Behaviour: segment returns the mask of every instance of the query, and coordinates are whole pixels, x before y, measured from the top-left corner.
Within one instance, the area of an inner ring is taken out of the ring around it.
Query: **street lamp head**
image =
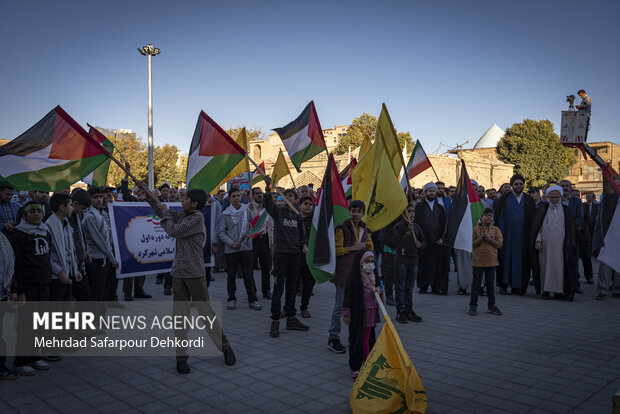
[[[142,54],[144,56],[146,56],[146,54],[144,50],[140,48],[137,48],[137,49],[141,55]]]
[[[160,50],[159,48],[155,48],[153,51],[152,55],[155,55],[160,54]]]
[[[138,51],[144,56],[151,55],[149,56],[154,56],[160,53],[160,49],[158,48],[153,48],[153,44],[146,44],[148,45],[141,47],[143,48],[138,48]]]

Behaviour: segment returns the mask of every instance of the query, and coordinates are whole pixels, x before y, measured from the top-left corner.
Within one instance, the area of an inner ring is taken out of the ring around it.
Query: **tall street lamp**
[[[137,50],[144,56],[147,56],[148,78],[148,185],[151,191],[154,189],[153,157],[153,132],[152,109],[152,78],[151,61],[152,57],[160,53],[160,48],[154,48],[152,44],[148,44]]]

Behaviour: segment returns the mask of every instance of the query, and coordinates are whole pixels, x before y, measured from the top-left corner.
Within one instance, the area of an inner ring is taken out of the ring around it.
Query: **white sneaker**
[[[13,369],[20,376],[32,376],[36,375],[36,371],[30,366],[26,365],[25,366],[19,367],[14,366]]]
[[[236,309],[236,301],[234,300],[232,300],[228,302],[227,307],[228,310],[232,310]]]
[[[43,360],[39,360],[29,365],[33,368],[40,371],[46,371],[50,369],[50,366]]]
[[[259,302],[257,301],[256,301],[249,304],[249,307],[254,310],[261,310],[262,308]]]

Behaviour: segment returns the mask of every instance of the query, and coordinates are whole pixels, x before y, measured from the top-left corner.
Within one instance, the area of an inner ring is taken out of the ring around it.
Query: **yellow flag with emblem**
[[[384,104],[378,122],[374,144],[352,171],[353,199],[364,201],[366,208],[366,213],[363,219],[370,231],[377,231],[394,221],[403,211],[407,205],[407,198],[400,185],[398,177],[403,162],[401,162],[402,155],[395,131]]]
[[[271,178],[275,186],[283,177],[284,177],[290,174],[290,171],[282,150],[280,149],[277,159],[272,171]]]
[[[350,406],[354,414],[410,413],[423,414],[427,412],[428,404],[427,396],[420,378],[411,360],[405,351],[396,331],[389,317],[385,314],[385,323],[379,336],[364,364],[351,391],[350,398]]]
[[[245,172],[250,172],[248,157],[244,157],[214,189],[218,189],[224,184],[225,184],[230,180]],[[236,143],[243,148],[247,152],[249,149],[246,129],[244,126],[239,133],[239,135],[234,139]]]

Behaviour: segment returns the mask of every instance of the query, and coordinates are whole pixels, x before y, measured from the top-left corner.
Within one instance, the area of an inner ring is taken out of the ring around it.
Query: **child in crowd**
[[[352,378],[356,380],[360,369],[375,342],[376,337],[374,328],[381,319],[374,292],[380,293],[380,288],[374,272],[374,254],[367,250],[360,250],[356,254],[349,274],[347,278],[342,309],[343,322],[349,326],[349,363]]]
[[[422,318],[413,311],[412,303],[414,284],[417,278],[418,268],[418,260],[421,249],[425,247],[425,241],[423,231],[418,225],[413,222],[415,215],[415,205],[410,204],[403,213],[400,221],[395,224],[390,230],[390,237],[395,248],[394,269],[396,273],[395,285],[397,313],[397,321],[401,323],[408,323],[406,321],[421,322]]]
[[[30,201],[24,204],[22,219],[10,239],[15,255],[15,277],[17,285],[18,301],[22,302],[29,301],[48,301],[50,297],[50,288],[52,273],[50,263],[52,241],[46,227],[42,224],[43,216],[43,206],[37,201]],[[16,356],[14,362],[14,369],[20,375],[32,376],[36,374],[36,370],[49,370],[49,365],[38,356]],[[33,339],[26,328],[18,330],[16,349],[27,348]]]
[[[473,277],[473,282],[471,291],[469,315],[473,316],[477,316],[477,300],[483,275],[484,275],[487,292],[488,304],[488,313],[495,315],[502,315],[502,313],[495,304],[494,285],[495,269],[498,265],[498,249],[502,247],[503,238],[499,228],[492,225],[494,217],[493,209],[487,208],[484,211],[480,221],[473,230],[473,255],[472,259]]]

